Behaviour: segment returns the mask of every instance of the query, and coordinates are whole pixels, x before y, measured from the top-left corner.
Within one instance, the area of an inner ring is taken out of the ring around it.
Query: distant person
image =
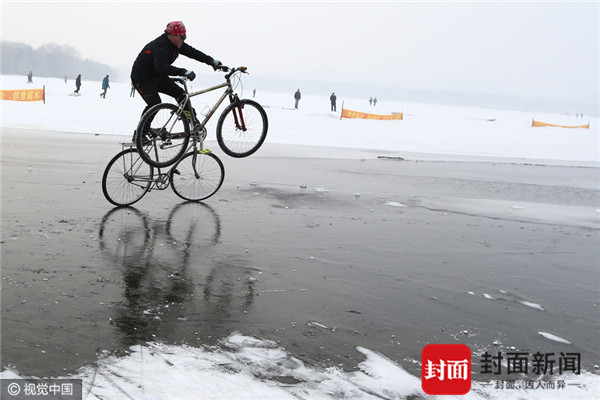
[[[79,93],[79,92],[81,85],[81,74],[79,74],[76,79],[75,83],[76,87],[76,91],[75,89],[74,93]]]
[[[369,103],[371,107],[373,100],[373,99],[371,96],[369,99]]]
[[[256,93],[256,89],[254,89],[253,92],[253,99],[255,97]]]
[[[295,100],[295,108],[298,109],[299,102],[301,98],[300,88],[295,92],[294,96]]]
[[[65,73],[64,79],[65,85],[67,83],[67,79],[68,79],[67,75]]]
[[[377,102],[377,98],[373,98],[373,106],[376,106]]]
[[[334,91],[330,97],[331,107],[331,111],[336,111],[336,102],[337,98]]]
[[[33,74],[32,71],[30,71],[27,76],[28,80],[27,83],[33,83],[32,78]]]
[[[133,84],[132,82],[131,86],[130,97],[135,97],[135,94],[136,90],[134,85]]]
[[[109,75],[105,75],[107,76],[103,79],[102,84],[103,93],[100,94],[101,97],[105,98],[106,94],[108,88],[110,88],[109,83]]]
[[[147,105],[142,114],[151,107],[162,102],[159,93],[163,93],[174,98],[178,101],[184,101],[186,91],[168,76],[185,76],[191,81],[195,79],[196,75],[193,71],[171,65],[180,54],[213,67],[214,70],[220,69],[227,70],[221,62],[185,43],[186,37],[186,29],[182,21],[173,21],[168,23],[164,33],[144,46],[134,62],[131,72],[131,79],[132,83]],[[133,141],[137,140],[134,133]],[[195,112],[190,108],[189,112]],[[191,107],[189,102],[187,107]]]

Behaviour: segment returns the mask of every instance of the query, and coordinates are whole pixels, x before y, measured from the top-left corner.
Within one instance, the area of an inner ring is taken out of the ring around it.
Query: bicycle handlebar
[[[235,68],[231,68],[231,71],[226,75],[225,76],[226,79],[228,79],[236,72],[247,73],[247,67],[242,66]],[[230,69],[229,68],[224,66],[224,67],[221,68],[222,71],[226,72]]]
[[[222,66],[218,69],[223,72],[228,72],[225,76],[226,79],[229,79],[235,72],[247,73],[247,67],[242,66],[238,67],[230,68],[226,66]],[[181,83],[185,83],[189,81],[189,78],[184,76],[179,76],[175,77],[172,77],[174,80]]]

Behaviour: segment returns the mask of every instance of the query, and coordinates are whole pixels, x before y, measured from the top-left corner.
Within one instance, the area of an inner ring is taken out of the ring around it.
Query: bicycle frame
[[[202,126],[205,126],[206,124],[214,114],[220,105],[222,104],[226,97],[233,95],[233,89],[231,88],[231,84],[228,79],[228,81],[222,84],[198,91],[190,93],[187,92],[187,86],[184,81],[184,85],[186,92],[186,99],[181,106],[183,108],[185,107],[192,97],[203,94],[211,92],[222,88],[227,87],[227,88],[210,111],[205,118],[201,123]],[[199,122],[196,115],[194,115],[195,122]],[[233,102],[234,100],[230,98],[230,101]]]
[[[189,116],[193,126],[199,124],[203,128],[228,96],[231,104],[239,100],[237,94],[234,94],[231,82],[231,78],[235,72],[243,72],[246,70],[238,69],[233,69],[226,77],[226,82],[212,87],[189,93],[187,86],[187,79],[176,78],[176,81],[180,82],[184,87],[185,93],[185,97],[183,101],[178,103],[181,112],[186,113],[185,108],[189,102],[191,104],[191,98],[203,94],[224,88],[227,88],[212,108],[207,114],[202,122],[199,121],[195,112]],[[246,131],[246,127],[243,119],[243,115],[240,111],[238,116],[234,111],[234,118],[236,126],[241,130]],[[193,109],[190,105],[190,109]]]
[[[150,191],[154,189],[163,190],[167,188],[170,182],[171,172],[174,167],[172,167],[165,173],[161,172],[161,168],[156,168],[158,174],[152,178],[138,175],[134,171],[140,164],[144,164],[142,159],[138,159],[136,162],[132,163],[129,168],[125,167],[126,171],[126,178],[131,182],[151,183]],[[193,157],[193,161],[194,173],[198,178],[199,174],[196,169],[196,165],[195,161],[198,153],[204,152],[208,152],[211,150],[197,149],[197,142],[194,140],[188,147],[184,153],[184,155],[194,148]],[[131,148],[131,144],[122,143],[122,148],[128,147]]]
[[[168,187],[169,181],[170,172],[164,173],[161,172],[161,168],[157,168],[157,175],[152,177],[141,176],[135,173],[140,165],[144,165],[145,164],[142,159],[139,159],[134,162],[128,167],[124,165],[125,172],[125,176],[129,182],[141,182],[146,184],[150,183],[152,184],[149,190],[157,189],[162,190]],[[130,148],[134,147],[134,144],[122,143],[123,151],[126,147]],[[142,184],[137,186],[143,186]]]

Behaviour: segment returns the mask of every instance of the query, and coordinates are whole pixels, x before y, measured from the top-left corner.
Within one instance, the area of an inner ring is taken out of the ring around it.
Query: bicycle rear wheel
[[[246,99],[242,99],[229,105],[223,112],[217,123],[216,132],[217,141],[221,149],[230,156],[238,158],[249,156],[258,150],[261,146],[266,138],[268,127],[268,121],[266,113],[260,104],[254,101]]]
[[[143,160],[154,167],[160,168],[169,166],[178,160],[183,154],[187,148],[190,136],[189,121],[183,113],[179,114],[179,109],[176,105],[168,103],[161,103],[152,107],[144,113],[137,129],[136,144],[138,150]]]
[[[193,201],[200,201],[208,198],[218,191],[222,184],[224,179],[224,168],[220,159],[211,152],[205,150],[200,152],[190,152],[183,157],[171,170],[171,184],[172,188],[177,195],[183,199]]]
[[[153,181],[153,168],[142,160],[138,152],[134,149],[126,149],[117,154],[107,165],[104,172],[102,180],[102,188],[104,195],[109,202],[117,206],[127,206],[133,204],[138,201],[147,193],[151,186]]]

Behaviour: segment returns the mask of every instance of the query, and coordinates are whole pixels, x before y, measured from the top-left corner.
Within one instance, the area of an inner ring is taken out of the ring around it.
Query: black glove
[[[193,71],[189,70],[185,72],[184,76],[188,78],[191,82],[192,81],[195,79],[196,75]]]

